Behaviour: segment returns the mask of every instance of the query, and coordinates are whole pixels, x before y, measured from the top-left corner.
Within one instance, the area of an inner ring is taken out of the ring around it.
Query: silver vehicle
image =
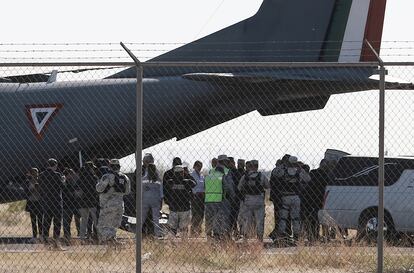
[[[333,172],[333,176],[326,188],[325,193],[325,197],[323,209],[319,211],[319,219],[321,224],[343,228],[355,229],[358,231],[357,235],[357,239],[375,240],[378,222],[377,218],[378,202],[378,158],[367,157],[346,156],[340,159]],[[397,234],[404,233],[414,233],[414,159],[399,157],[397,158],[385,158],[385,190],[384,188],[385,224],[384,229],[386,238],[393,239]]]

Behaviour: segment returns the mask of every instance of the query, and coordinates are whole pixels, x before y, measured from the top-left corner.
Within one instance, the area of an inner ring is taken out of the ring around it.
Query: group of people
[[[325,188],[330,178],[330,171],[332,167],[326,160],[322,160],[319,168],[311,171],[309,166],[301,162],[294,156],[286,155],[277,161],[275,168],[271,172],[270,179],[263,173],[259,171],[259,160],[246,161],[242,159],[237,160],[237,166],[234,158],[224,155],[220,155],[211,161],[211,169],[204,176],[202,172],[203,165],[201,161],[196,161],[191,172],[185,164],[177,157],[173,159],[172,168],[164,173],[162,179],[154,163],[154,157],[150,154],[146,154],[143,159],[142,173],[143,197],[143,220],[151,212],[154,225],[154,233],[157,238],[163,238],[167,235],[186,237],[190,236],[198,237],[202,232],[202,223],[205,218],[205,233],[208,239],[228,240],[233,239],[237,240],[255,237],[260,240],[264,239],[265,210],[266,204],[265,199],[269,191],[274,210],[274,229],[268,236],[275,241],[291,237],[296,242],[302,233],[311,241],[318,240],[319,234],[318,211],[322,206]],[[169,207],[168,232],[164,232],[158,223],[163,202]]]
[[[123,196],[129,194],[131,189],[130,182],[127,176],[120,172],[120,164],[118,159],[98,159],[96,165],[91,161],[86,162],[78,173],[69,168],[65,168],[63,172],[59,172],[59,165],[57,159],[49,158],[45,171],[39,172],[38,168],[31,168],[27,174],[27,200],[26,209],[30,214],[32,229],[32,242],[38,241],[57,246],[60,240],[69,246],[72,237],[71,226],[72,221],[74,217],[78,235],[84,244],[93,241],[98,241],[102,243],[116,243],[116,230],[121,224],[123,212]],[[53,221],[53,237],[49,239],[49,231]],[[60,238],[62,224],[64,237]]]

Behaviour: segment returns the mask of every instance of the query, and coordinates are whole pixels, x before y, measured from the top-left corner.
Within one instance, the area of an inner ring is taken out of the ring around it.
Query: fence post
[[[378,179],[379,185],[379,193],[378,216],[378,222],[379,220],[378,229],[378,272],[383,272],[384,246],[384,182],[384,163],[385,165],[384,155],[385,149],[384,151],[385,125],[385,80],[386,70],[383,63],[381,61],[379,75],[380,73],[379,92],[379,175]]]
[[[379,156],[378,167],[379,165],[378,174],[378,206],[377,247],[377,273],[383,273],[384,247],[384,167],[385,161],[384,157],[385,151],[385,139],[384,141],[385,135],[385,79],[386,71],[383,60],[379,56],[379,55],[369,42],[366,39],[365,41],[377,59],[380,67],[379,72],[380,79],[379,82]]]
[[[120,44],[133,60],[135,62],[137,70],[136,100],[136,149],[135,153],[136,169],[136,273],[142,273],[142,262],[141,258],[142,256],[142,234],[141,230],[142,222],[142,158],[142,133],[143,99],[143,68],[141,63],[135,55],[121,42]]]

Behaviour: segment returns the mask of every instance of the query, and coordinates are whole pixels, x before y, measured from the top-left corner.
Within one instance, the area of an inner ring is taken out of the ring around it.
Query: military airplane
[[[5,76],[0,79],[1,120],[0,149],[0,202],[7,202],[24,198],[15,187],[30,167],[44,166],[47,158],[53,157],[62,162],[74,162],[78,160],[78,151],[82,150],[85,158],[97,157],[120,158],[135,152],[136,141],[136,69],[131,67],[106,78],[98,80],[61,82],[52,80],[56,73],[29,75]],[[264,115],[323,109],[331,95],[379,88],[378,82],[370,78],[375,72],[378,66],[346,66],[342,67],[318,68],[297,68],[291,67],[271,68],[263,66],[244,67],[228,66],[147,67],[144,72],[143,144],[145,148],[175,137],[181,139],[255,110]],[[188,44],[154,58],[148,62],[342,62],[365,62],[376,61],[375,56],[364,41],[368,40],[379,53],[386,0],[264,0],[259,10],[254,16]],[[413,84],[387,83],[387,88],[398,89],[413,89]]]

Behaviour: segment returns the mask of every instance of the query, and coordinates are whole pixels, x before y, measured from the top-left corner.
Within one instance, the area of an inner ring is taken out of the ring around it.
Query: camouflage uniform
[[[99,240],[102,242],[115,239],[117,229],[121,224],[124,207],[123,196],[129,194],[131,190],[130,182],[127,176],[118,171],[112,171],[102,176],[96,186],[96,190],[100,193],[99,197],[100,207],[100,212],[97,226],[98,230]],[[117,184],[123,186],[117,188]]]

